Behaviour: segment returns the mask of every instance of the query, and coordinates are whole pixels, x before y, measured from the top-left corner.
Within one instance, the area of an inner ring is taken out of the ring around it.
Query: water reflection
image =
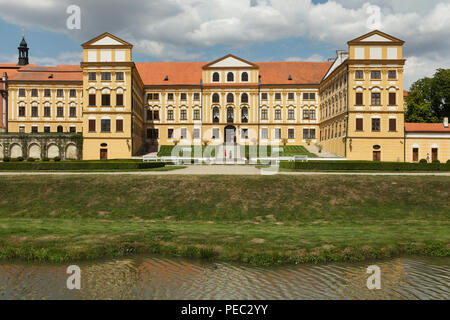
[[[66,271],[67,265],[0,264],[0,299],[450,299],[450,258],[400,258],[386,261],[363,263],[294,266],[270,268],[262,268],[223,263],[208,263],[179,259],[151,258],[138,257],[111,261],[79,264],[82,271],[82,290],[67,290],[66,285],[67,276]],[[366,269],[369,264],[376,264],[381,268],[382,290],[368,290],[366,286],[367,275]]]

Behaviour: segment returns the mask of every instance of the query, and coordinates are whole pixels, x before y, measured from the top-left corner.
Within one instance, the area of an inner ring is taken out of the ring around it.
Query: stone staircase
[[[322,150],[319,154],[319,148],[315,145],[311,145],[309,146],[304,146],[308,151],[312,153],[317,155],[320,158],[343,158],[341,157],[328,151],[324,148],[322,148]]]

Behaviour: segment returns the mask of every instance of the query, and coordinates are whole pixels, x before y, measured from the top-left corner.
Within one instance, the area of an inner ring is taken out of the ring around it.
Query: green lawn
[[[402,254],[450,255],[450,177],[308,176],[131,176],[75,176],[68,178],[53,176],[0,177],[0,258],[9,259],[18,258],[31,260],[60,261],[120,256],[132,253],[154,253],[183,256],[210,258],[259,264],[339,261],[386,257]]]

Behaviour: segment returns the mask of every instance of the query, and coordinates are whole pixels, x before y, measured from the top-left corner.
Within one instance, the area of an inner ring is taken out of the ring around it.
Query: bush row
[[[113,162],[115,161],[107,162],[75,162],[69,161],[65,162],[0,162],[0,170],[21,170],[25,171],[34,170],[101,170],[129,170],[136,169],[134,170],[156,168],[165,166],[165,164],[160,162]]]
[[[298,161],[294,162],[280,162],[280,168],[299,170],[319,170],[317,171],[326,170],[360,170],[365,171],[369,170],[380,171],[450,171],[450,162],[444,163],[435,162],[431,163],[418,163],[388,162],[342,161],[315,161],[303,162]]]

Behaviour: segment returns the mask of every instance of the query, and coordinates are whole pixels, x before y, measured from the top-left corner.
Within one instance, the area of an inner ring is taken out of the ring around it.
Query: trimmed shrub
[[[422,159],[418,162],[421,163],[427,163],[429,162],[425,159]]]
[[[19,162],[12,163],[0,163],[0,170],[16,170],[20,171],[41,170],[74,170],[72,171],[81,170],[135,170],[156,168],[165,166],[165,164],[161,162],[139,162],[107,161],[90,162],[88,161],[63,161],[59,162],[28,162],[18,163]]]
[[[54,157],[54,161],[57,162],[61,161],[61,158],[57,156],[58,157]]]
[[[293,169],[293,170],[318,171],[342,171],[340,170],[357,171],[450,171],[450,164],[432,163],[415,163],[393,162],[381,162],[359,161],[328,161],[288,162],[282,161],[280,164],[280,168]]]
[[[13,160],[13,161],[20,162],[24,161],[24,158],[22,157],[18,157],[14,159]]]
[[[437,160],[433,160],[432,163],[440,163],[440,161],[436,159]]]
[[[29,162],[33,162],[37,159],[30,157],[26,160]]]
[[[450,158],[449,161],[448,159],[446,163],[449,164],[450,164]]]
[[[42,158],[42,161],[47,162],[51,160],[47,157],[43,157],[45,158]]]
[[[9,157],[4,157],[3,160],[3,162],[10,162],[11,158]]]

